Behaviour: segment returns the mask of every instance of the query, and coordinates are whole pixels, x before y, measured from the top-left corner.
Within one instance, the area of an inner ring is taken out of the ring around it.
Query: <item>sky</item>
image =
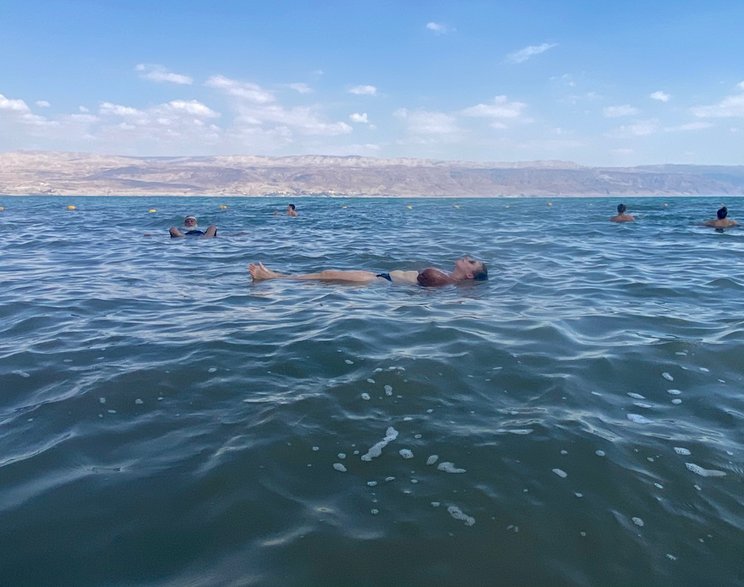
[[[591,166],[619,166],[674,163],[744,165],[744,0],[656,0],[650,3],[594,0],[444,1],[402,0],[209,0],[0,0],[0,152],[23,150],[66,151],[138,156],[291,155],[341,155],[492,162],[560,160]]]

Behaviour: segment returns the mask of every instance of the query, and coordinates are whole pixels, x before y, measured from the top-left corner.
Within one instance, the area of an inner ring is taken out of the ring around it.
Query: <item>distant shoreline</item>
[[[686,165],[654,165],[634,167],[585,167],[568,161],[498,162],[483,163],[418,159],[379,159],[366,157],[314,156],[275,157],[242,155],[214,157],[181,157],[167,158],[110,156],[80,153],[12,152],[0,154],[0,194],[26,196],[221,197],[272,197],[290,199],[305,197],[354,198],[466,198],[664,197],[724,195],[744,197],[744,166]]]

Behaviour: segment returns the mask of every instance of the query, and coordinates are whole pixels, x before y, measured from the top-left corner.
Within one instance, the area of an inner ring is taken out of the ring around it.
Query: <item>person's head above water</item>
[[[618,214],[624,214],[627,209],[626,205],[622,203],[620,204],[618,204],[617,209]]]
[[[190,215],[185,217],[184,222],[184,226],[188,227],[192,227],[197,225],[197,219],[194,215]]]
[[[727,212],[727,207],[724,206],[717,210],[717,217],[720,221],[721,220],[725,219],[727,216],[728,210]]]
[[[469,255],[465,255],[455,261],[455,271],[464,274],[466,279],[472,279],[476,281],[484,281],[488,280],[488,272],[486,264],[483,262],[475,259]]]

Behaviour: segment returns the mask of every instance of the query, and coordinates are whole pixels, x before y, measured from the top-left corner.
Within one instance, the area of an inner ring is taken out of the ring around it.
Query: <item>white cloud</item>
[[[296,91],[301,94],[306,94],[314,92],[311,87],[304,83],[292,83],[287,86],[291,89]]]
[[[516,101],[510,103],[505,95],[495,96],[492,103],[485,104],[481,103],[464,109],[460,113],[465,116],[486,118],[491,120],[491,126],[495,128],[506,128],[504,121],[516,121],[529,122],[529,119],[523,118],[523,113],[527,104]]]
[[[11,99],[0,93],[0,117],[5,113],[9,120],[23,125],[32,126],[52,126],[57,124],[45,118],[33,113],[24,100],[20,99]]]
[[[694,107],[690,110],[694,115],[700,118],[733,118],[744,117],[744,93],[725,97],[718,104]],[[744,90],[744,81],[736,85],[737,89]]]
[[[428,22],[426,25],[426,29],[431,31],[439,35],[446,34],[452,31],[453,29],[445,24],[433,22]]]
[[[333,136],[351,133],[354,129],[345,122],[330,122],[323,119],[319,106],[302,106],[287,108],[278,103],[274,95],[257,84],[242,82],[222,76],[212,76],[205,84],[235,98],[234,105],[237,114],[234,121],[236,126],[229,131],[236,140],[247,140],[247,137],[258,137],[264,141],[274,136],[286,144],[290,143],[296,134],[305,135]]]
[[[537,55],[541,54],[558,45],[554,43],[544,43],[540,45],[532,45],[511,53],[507,55],[506,60],[511,63],[522,63]]]
[[[209,78],[206,83],[206,86],[221,90],[232,96],[246,100],[256,104],[267,104],[275,101],[274,95],[270,92],[260,87],[259,85],[247,82],[240,82],[220,75],[216,75]]]
[[[30,110],[26,103],[22,100],[18,99],[11,99],[7,98],[2,94],[0,94],[0,110],[3,110],[23,113],[30,112]]]
[[[184,113],[199,118],[215,118],[220,116],[220,115],[205,105],[195,100],[188,101],[180,100],[175,100],[168,103],[164,106],[164,109],[180,113]]]
[[[111,103],[109,102],[102,102],[99,107],[99,114],[104,115],[111,115],[123,118],[135,119],[142,119],[145,117],[145,113],[135,108]]]
[[[349,117],[352,122],[365,124],[369,124],[367,113],[352,113]]]
[[[708,122],[698,121],[699,122],[694,122],[682,124],[677,126],[669,127],[665,128],[665,130],[670,132],[681,131],[691,131],[702,130],[710,128],[714,126],[712,123]]]
[[[141,78],[160,83],[171,83],[179,85],[192,85],[193,79],[189,76],[168,71],[164,66],[156,64],[138,64],[134,69],[140,73]]]
[[[660,101],[665,103],[669,101],[671,97],[670,95],[660,90],[650,93],[649,98],[650,98],[654,100]]]
[[[607,118],[618,118],[620,117],[636,115],[639,112],[636,108],[626,104],[626,105],[613,106],[605,107],[603,110],[603,115]]]
[[[51,105],[48,101],[44,100],[37,100],[35,103],[36,106],[40,108],[49,108]]]
[[[450,135],[462,132],[457,125],[456,118],[447,113],[421,110],[410,111],[404,108],[398,110],[393,114],[398,118],[405,121],[409,132],[415,135]]]
[[[373,96],[377,94],[377,88],[372,85],[359,85],[353,87],[348,90],[349,93],[357,95],[368,95]]]
[[[627,125],[621,126],[608,134],[608,136],[620,138],[638,137],[647,136],[654,134],[659,131],[659,125],[657,120],[646,120]]]

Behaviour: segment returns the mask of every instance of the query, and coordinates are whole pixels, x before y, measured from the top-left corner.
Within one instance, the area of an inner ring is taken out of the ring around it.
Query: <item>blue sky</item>
[[[523,0],[519,1],[248,1],[0,0],[0,42],[5,56],[0,62],[0,151],[51,150],[146,156],[255,154],[260,155],[353,155],[483,161],[567,160],[586,165],[634,165],[667,163],[744,164],[744,2],[735,0],[628,2]]]

